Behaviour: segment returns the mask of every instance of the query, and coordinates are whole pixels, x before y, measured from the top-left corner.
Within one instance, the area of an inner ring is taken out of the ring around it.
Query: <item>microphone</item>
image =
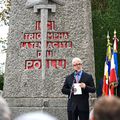
[[[71,97],[73,90],[73,86],[76,80],[74,78],[73,80],[70,92],[69,99],[71,99]]]

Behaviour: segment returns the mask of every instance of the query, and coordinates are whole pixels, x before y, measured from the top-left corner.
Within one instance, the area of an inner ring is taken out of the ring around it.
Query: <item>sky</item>
[[[5,44],[1,42],[0,43],[0,73],[5,71],[5,64],[4,64],[6,60],[6,54],[7,53],[3,52],[3,46],[5,46]],[[8,30],[8,26],[4,25],[4,23],[0,21],[0,41],[3,39],[7,39]],[[4,1],[2,0],[0,0],[0,12],[2,12],[5,7]]]
[[[3,47],[1,47],[5,44],[4,43],[0,43],[0,72],[4,72],[5,70],[5,64],[2,63],[5,63],[6,59],[6,52],[1,51],[3,50]],[[0,38],[7,39],[8,30],[8,26],[2,25],[0,27]]]

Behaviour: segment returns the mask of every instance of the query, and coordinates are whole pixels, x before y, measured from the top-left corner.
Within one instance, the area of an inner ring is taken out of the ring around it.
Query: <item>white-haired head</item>
[[[1,96],[0,97],[0,120],[10,120],[11,119],[10,115],[11,117],[11,113],[7,103],[5,99]]]
[[[34,112],[26,113],[16,118],[15,120],[58,120],[56,118],[52,116],[47,113],[41,112],[37,111],[39,112]]]
[[[78,62],[82,64],[82,60],[80,58],[76,57],[74,59],[73,57],[72,64],[73,66],[74,64],[74,63]]]
[[[76,58],[73,58],[72,62],[73,68],[76,72],[80,72],[82,69],[82,60],[80,58],[74,57]]]

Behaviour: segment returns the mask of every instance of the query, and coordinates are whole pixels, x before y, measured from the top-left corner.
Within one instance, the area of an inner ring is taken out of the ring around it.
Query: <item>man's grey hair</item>
[[[82,60],[80,58],[76,57],[74,59],[73,57],[72,64],[73,66],[74,62],[79,61],[82,65]]]
[[[1,96],[0,97],[0,120],[10,120],[11,118],[10,119],[11,114],[10,110],[8,106],[8,104],[5,99]]]
[[[47,113],[42,112],[38,111],[36,112],[34,112],[26,113],[16,118],[15,120],[58,120],[56,118]]]

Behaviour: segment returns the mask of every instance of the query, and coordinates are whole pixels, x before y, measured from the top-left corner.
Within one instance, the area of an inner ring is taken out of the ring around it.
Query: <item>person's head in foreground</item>
[[[16,118],[14,119],[17,120],[58,120],[56,118],[46,113],[42,112],[38,112],[40,111],[36,112],[32,112],[23,114]]]
[[[0,96],[0,120],[10,120],[11,118],[11,113],[7,103],[5,99]]]
[[[120,99],[114,96],[103,96],[105,97],[100,97],[96,102],[94,108],[93,116],[94,120],[120,120]]]

